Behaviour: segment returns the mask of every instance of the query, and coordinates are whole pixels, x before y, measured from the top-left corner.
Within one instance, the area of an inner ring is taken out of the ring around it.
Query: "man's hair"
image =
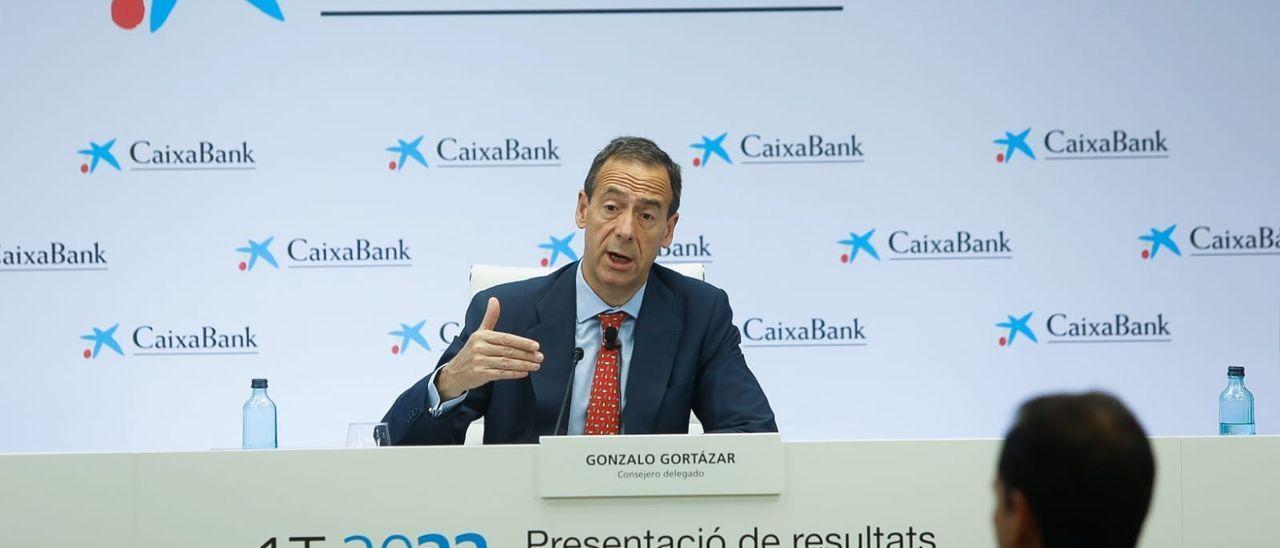
[[[652,141],[643,137],[624,136],[615,138],[598,153],[594,159],[584,182],[584,191],[588,198],[592,197],[596,184],[595,178],[601,167],[610,159],[631,161],[647,166],[660,167],[666,170],[673,196],[667,212],[668,218],[677,212],[680,202],[682,182],[680,168],[668,155]]]
[[[1115,397],[1098,391],[1076,395],[1049,395],[1032,399],[1021,406],[1015,423],[1007,434],[998,465],[998,474],[1004,485],[1006,500],[1014,489],[1023,493],[1037,522],[1045,548],[1133,548],[1136,544],[1149,507],[1154,478],[1154,457],[1145,432],[1131,412]]]

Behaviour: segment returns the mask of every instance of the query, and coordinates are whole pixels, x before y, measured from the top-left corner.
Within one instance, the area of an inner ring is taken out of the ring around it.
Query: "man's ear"
[[[576,225],[579,229],[585,229],[586,225],[586,216],[589,199],[584,190],[579,190],[576,211],[575,215]]]
[[[668,218],[666,222],[666,232],[662,243],[662,247],[669,247],[673,241],[674,235],[674,231],[679,219],[679,213],[675,213]]]
[[[1024,492],[1017,488],[1008,492],[1008,502],[1010,509],[1011,525],[1011,533],[1016,546],[1040,546],[1041,541],[1039,528],[1032,508]]]

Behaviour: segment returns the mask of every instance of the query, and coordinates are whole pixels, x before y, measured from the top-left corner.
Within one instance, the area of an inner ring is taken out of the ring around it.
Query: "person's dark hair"
[[[1118,399],[1105,393],[1091,392],[1077,395],[1051,395],[1034,398],[1021,406],[1014,425],[1007,434],[999,460],[998,473],[1004,485],[1005,505],[1012,491],[1023,492],[1037,522],[1045,548],[1130,548],[1135,547],[1148,510],[1154,481],[1154,457],[1145,431],[1132,414]]]
[[[610,159],[633,161],[646,166],[662,167],[666,170],[673,196],[667,214],[669,218],[676,213],[680,203],[682,182],[680,167],[660,148],[652,141],[643,137],[624,136],[615,138],[598,153],[594,159],[584,182],[584,191],[588,198],[592,197],[596,185],[595,178],[600,168]]]

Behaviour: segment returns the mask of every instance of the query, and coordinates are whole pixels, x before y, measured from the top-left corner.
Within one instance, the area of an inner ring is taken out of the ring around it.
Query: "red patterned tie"
[[[619,329],[627,315],[624,311],[599,315],[602,329],[602,344],[598,354],[584,428],[584,435],[617,435],[620,431],[620,400],[619,381],[620,353],[619,346],[611,349],[605,347],[603,333],[610,328]]]

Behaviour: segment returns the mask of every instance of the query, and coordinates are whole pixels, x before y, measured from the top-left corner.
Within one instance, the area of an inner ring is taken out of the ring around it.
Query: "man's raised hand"
[[[441,398],[446,401],[454,398],[467,391],[497,380],[522,378],[539,369],[543,358],[537,341],[493,330],[497,323],[500,311],[499,301],[494,297],[489,297],[485,314],[477,330],[473,332],[457,355],[441,369],[435,380]]]

